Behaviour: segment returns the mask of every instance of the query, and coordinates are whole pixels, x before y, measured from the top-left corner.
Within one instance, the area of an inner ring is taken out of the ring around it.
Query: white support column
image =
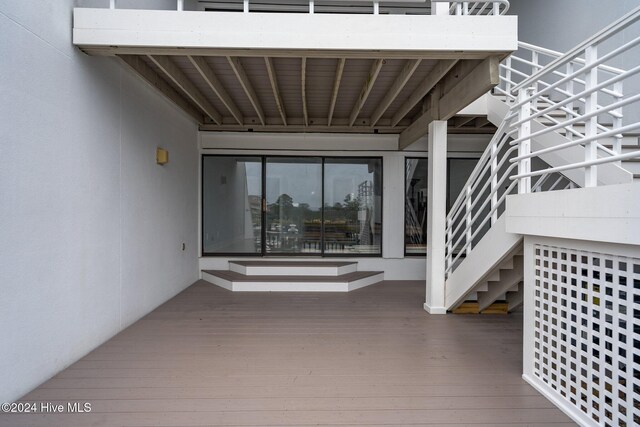
[[[519,143],[518,150],[518,156],[528,155],[531,151],[531,140],[528,138],[531,133],[531,121],[526,121],[519,126],[518,138],[527,138]],[[531,177],[524,178],[520,178],[518,185],[518,194],[526,194],[531,192]],[[526,158],[518,161],[518,174],[526,174],[531,172],[531,158]],[[531,113],[531,101],[528,101],[520,107],[519,120],[529,119]],[[526,88],[520,90],[518,94],[518,103],[522,102],[530,97],[532,93],[532,88]]]
[[[445,299],[446,207],[447,153],[447,121],[432,121],[428,127],[428,175],[427,238],[426,295],[424,309],[431,314],[446,314]]]
[[[432,2],[431,5],[431,14],[434,15],[449,15],[449,10],[450,4],[447,2]]]

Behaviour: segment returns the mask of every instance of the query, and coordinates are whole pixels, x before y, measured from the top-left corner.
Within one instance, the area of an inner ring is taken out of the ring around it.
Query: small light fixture
[[[165,165],[169,160],[169,155],[167,150],[161,148],[157,148],[156,153],[156,161],[158,165]]]

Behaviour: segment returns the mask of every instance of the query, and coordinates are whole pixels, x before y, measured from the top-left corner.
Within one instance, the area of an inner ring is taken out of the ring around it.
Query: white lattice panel
[[[535,265],[533,374],[597,424],[605,426],[625,426],[640,425],[640,259],[544,245],[534,244]]]

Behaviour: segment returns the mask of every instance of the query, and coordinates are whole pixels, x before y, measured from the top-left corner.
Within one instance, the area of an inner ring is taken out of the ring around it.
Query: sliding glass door
[[[267,157],[265,178],[266,182],[266,191],[265,254],[321,254],[322,250],[321,242],[322,194],[322,158],[304,157]]]
[[[202,164],[202,255],[347,256],[381,255],[382,226],[382,160],[378,158],[340,158],[273,156],[223,156],[205,155]]]

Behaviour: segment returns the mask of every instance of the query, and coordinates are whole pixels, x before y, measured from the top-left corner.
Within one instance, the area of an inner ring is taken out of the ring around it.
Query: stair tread
[[[205,273],[227,280],[235,282],[319,282],[338,283],[349,282],[369,277],[383,273],[383,271],[359,271],[336,276],[311,276],[289,275],[246,275],[232,271],[226,270],[201,270]]]
[[[231,263],[247,267],[341,267],[356,264],[358,262],[343,262],[321,261],[275,261],[277,260],[269,261],[237,261],[233,260],[228,262]]]

